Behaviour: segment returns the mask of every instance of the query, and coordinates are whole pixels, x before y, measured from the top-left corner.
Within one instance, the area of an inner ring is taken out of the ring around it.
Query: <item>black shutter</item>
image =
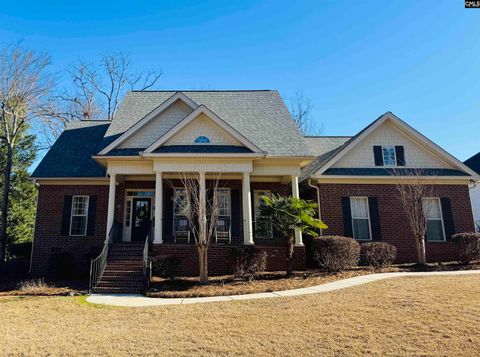
[[[231,231],[232,237],[240,238],[241,232],[241,223],[240,219],[241,213],[241,205],[240,190],[236,189],[231,189]]]
[[[89,196],[88,218],[87,227],[87,236],[93,236],[95,233],[95,229],[96,209],[97,197],[95,196]]]
[[[173,194],[174,190],[169,188],[164,191],[164,198],[165,196],[164,202],[165,206],[164,207],[164,222],[163,220],[164,234],[165,236],[169,237],[173,236]]]
[[[441,201],[442,216],[443,216],[445,234],[446,236],[446,240],[450,240],[452,235],[455,234],[455,227],[452,209],[451,202],[450,198],[445,197],[440,199]]]
[[[341,201],[342,201],[343,222],[344,224],[344,236],[349,237],[353,237],[353,233],[352,220],[351,211],[350,198],[348,197],[342,197]]]
[[[372,236],[372,240],[381,240],[381,235],[380,216],[379,209],[378,198],[374,197],[369,197],[368,200],[369,206],[370,220]]]
[[[384,164],[383,159],[382,146],[373,146],[373,147],[375,166],[383,166]]]
[[[404,166],[406,165],[405,158],[404,147],[402,146],[395,146],[396,162],[398,167],[399,166]]]
[[[64,196],[63,211],[62,223],[61,230],[61,235],[64,236],[68,236],[69,234],[70,228],[71,214],[72,202],[72,198],[73,196],[69,195],[71,196]]]

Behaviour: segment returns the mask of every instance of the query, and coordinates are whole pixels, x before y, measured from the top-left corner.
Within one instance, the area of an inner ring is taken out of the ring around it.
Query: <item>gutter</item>
[[[313,188],[316,190],[317,194],[318,213],[318,217],[321,221],[322,219],[321,211],[320,198],[320,192],[318,186],[314,185],[311,184],[311,179],[308,179],[307,183],[309,187]],[[323,229],[320,229],[320,236],[323,236]]]

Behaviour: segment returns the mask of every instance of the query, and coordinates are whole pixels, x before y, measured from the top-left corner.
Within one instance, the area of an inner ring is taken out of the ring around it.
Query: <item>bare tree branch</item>
[[[290,98],[290,112],[301,133],[304,135],[320,135],[323,130],[322,126],[319,128],[314,121],[312,116],[312,112],[313,106],[310,99],[305,96],[302,91],[295,91],[294,97]]]

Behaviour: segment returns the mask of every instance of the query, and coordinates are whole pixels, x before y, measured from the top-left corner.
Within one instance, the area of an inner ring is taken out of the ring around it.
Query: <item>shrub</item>
[[[178,276],[181,271],[182,266],[181,261],[179,258],[171,256],[165,257],[155,260],[152,265],[153,275],[158,276],[172,280],[173,280]]]
[[[20,243],[16,243],[9,245],[8,250],[9,254],[14,257],[17,258],[25,259],[26,260],[30,260],[32,248],[32,242],[24,242]]]
[[[72,255],[68,253],[54,253],[49,259],[49,263],[48,274],[52,279],[59,280],[63,280],[70,279],[74,277],[76,272],[74,259]]]
[[[251,281],[255,279],[258,273],[264,271],[266,268],[267,256],[267,252],[256,249],[254,246],[241,246],[239,247],[230,247],[230,254],[234,261],[234,276],[242,279]]]
[[[467,232],[465,233],[459,233],[452,236],[452,241],[458,246],[460,259],[465,265],[475,260],[480,259],[480,233]]]
[[[338,236],[326,236],[322,237],[313,238],[313,257],[320,267],[331,272],[335,272],[347,269],[358,265],[360,254],[360,244],[355,240],[351,238]]]
[[[397,250],[395,246],[391,244],[384,242],[373,242],[369,243],[365,243],[361,245],[361,261],[365,264],[376,268],[388,266],[392,264],[395,260],[397,255]]]
[[[22,290],[21,291],[30,293],[34,295],[36,293],[45,291],[46,289],[50,289],[52,286],[46,283],[44,279],[40,278],[41,279],[33,279],[21,281],[18,285],[18,290]]]

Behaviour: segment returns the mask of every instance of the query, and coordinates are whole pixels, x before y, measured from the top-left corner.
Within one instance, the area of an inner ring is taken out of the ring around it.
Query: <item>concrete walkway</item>
[[[234,301],[297,296],[328,292],[369,283],[390,278],[416,276],[432,276],[465,275],[480,274],[480,270],[467,270],[463,271],[427,272],[404,272],[382,273],[360,276],[309,287],[283,291],[249,294],[210,297],[188,298],[152,298],[141,295],[132,295],[120,294],[116,295],[96,294],[92,294],[87,298],[87,302],[107,305],[129,307],[139,307],[188,304],[214,302]]]

